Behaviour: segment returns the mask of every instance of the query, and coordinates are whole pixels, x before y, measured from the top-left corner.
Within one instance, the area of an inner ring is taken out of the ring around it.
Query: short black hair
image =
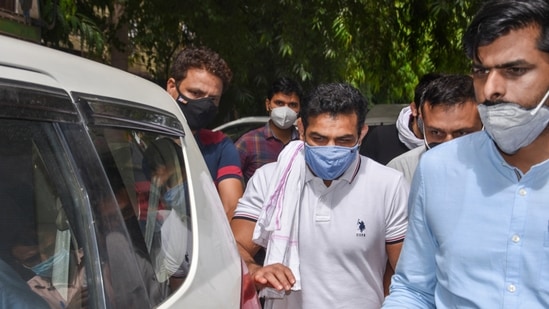
[[[178,52],[174,58],[169,73],[171,78],[174,78],[177,83],[181,82],[182,80],[186,78],[188,70],[193,68],[198,69],[202,69],[220,78],[223,84],[223,91],[225,91],[229,85],[232,78],[232,72],[224,59],[222,59],[220,55],[206,47],[202,46],[203,47],[188,46]]]
[[[479,47],[489,45],[498,38],[507,34],[511,31],[525,28],[531,26],[540,27],[540,35],[537,44],[538,49],[549,54],[549,1],[545,0],[491,0],[484,3],[473,19],[463,36],[463,45],[467,56],[471,59],[478,60],[477,52]]]
[[[357,126],[357,130],[360,136],[361,130],[365,122],[365,118],[368,111],[366,98],[361,94],[359,90],[348,84],[344,83],[330,83],[319,85],[305,96],[301,109],[301,117],[304,129],[307,129],[309,122],[309,118],[323,114],[328,113],[333,116],[341,114],[356,114],[358,119]]]
[[[267,99],[271,100],[273,96],[278,93],[282,93],[286,95],[290,95],[293,94],[297,95],[301,102],[303,95],[303,91],[301,85],[296,81],[287,77],[281,77],[273,82],[267,93]]]
[[[425,74],[421,77],[418,83],[415,88],[414,93],[414,102],[416,105],[416,107],[419,107],[421,99],[426,87],[430,84],[429,83],[438,78],[442,76],[444,76],[444,74],[440,73],[433,72]]]
[[[445,106],[449,107],[464,104],[468,102],[476,102],[473,81],[472,77],[467,75],[455,74],[450,74],[448,75],[442,76],[434,80],[427,85],[419,103],[418,109],[422,110],[423,106],[428,102],[429,106]]]

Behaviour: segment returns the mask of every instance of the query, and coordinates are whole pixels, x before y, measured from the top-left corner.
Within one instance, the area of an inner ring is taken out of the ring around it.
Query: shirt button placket
[[[505,294],[503,302],[507,304],[506,308],[516,308],[519,295],[516,288],[522,283],[520,275],[523,236],[526,222],[525,221],[528,206],[528,189],[518,184],[515,190],[515,197],[512,210],[509,239],[507,249],[507,259],[505,275]]]

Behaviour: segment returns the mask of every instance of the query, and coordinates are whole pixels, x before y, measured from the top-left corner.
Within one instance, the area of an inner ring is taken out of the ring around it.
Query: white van
[[[117,69],[35,44],[0,36],[0,243],[0,307],[9,308],[259,308],[254,287],[241,260],[221,203],[205,163],[183,116],[173,99],[160,87],[148,81]]]

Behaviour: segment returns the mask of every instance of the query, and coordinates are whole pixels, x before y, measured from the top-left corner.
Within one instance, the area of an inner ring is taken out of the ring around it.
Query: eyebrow
[[[345,134],[347,135],[337,136],[333,138],[336,140],[351,138],[356,138],[356,136],[352,134]],[[311,132],[310,135],[311,137],[315,137],[328,138],[328,136],[320,134],[321,133],[315,132]]]
[[[200,94],[201,95],[205,95],[206,93],[206,92],[199,88],[193,87],[189,87],[185,89],[190,92],[196,92]],[[208,95],[207,97],[209,98],[218,99],[222,96],[220,95]]]
[[[287,101],[278,99],[274,101],[275,103],[292,104],[299,104],[299,102],[295,101]]]
[[[351,134],[347,134],[345,135],[336,137],[336,139],[344,139],[351,138],[355,139],[356,137],[355,135]]]
[[[453,133],[466,130],[474,130],[475,128],[475,126],[463,127],[453,130],[452,130],[448,132],[447,130],[432,126],[426,126],[426,129],[434,130],[446,133]]]
[[[327,136],[321,134],[316,132],[310,132],[309,136],[310,135],[311,137],[315,136],[313,137],[318,137],[327,138]]]
[[[183,89],[188,92],[195,92],[200,94],[204,94],[205,93],[202,89],[194,87],[184,87]],[[179,85],[178,87],[180,87]]]
[[[527,66],[532,66],[532,64],[523,59],[520,59],[496,65],[492,68],[501,69],[509,68],[511,67],[522,66],[526,65]],[[478,68],[491,68],[479,63],[473,63],[473,67]]]

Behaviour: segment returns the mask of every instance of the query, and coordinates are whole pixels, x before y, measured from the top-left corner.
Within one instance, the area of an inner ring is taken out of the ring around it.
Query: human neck
[[[323,180],[324,183],[326,187],[330,187],[330,186],[332,182],[332,180]]]
[[[283,142],[283,144],[287,144],[291,141],[292,135],[292,127],[291,127],[287,129],[282,129],[273,124],[270,120],[270,125],[271,129],[273,132],[274,136]]]
[[[548,159],[549,159],[549,127],[547,127],[531,144],[518,150],[515,154],[511,155],[506,154],[500,151],[500,152],[507,163],[517,168],[524,174],[525,174],[529,171],[531,167]]]

